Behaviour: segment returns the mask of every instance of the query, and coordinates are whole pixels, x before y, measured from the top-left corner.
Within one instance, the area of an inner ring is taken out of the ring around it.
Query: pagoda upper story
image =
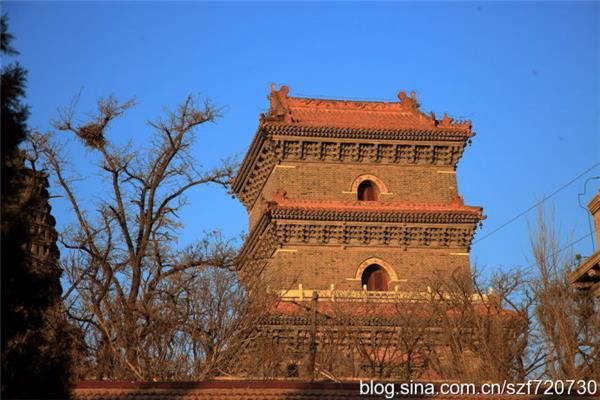
[[[360,289],[363,274],[375,265],[385,271],[386,288],[414,283],[407,275],[422,283],[435,271],[469,270],[468,254],[477,223],[484,218],[480,207],[465,206],[457,191],[456,166],[468,141],[474,135],[469,121],[455,121],[446,115],[438,120],[433,113],[422,113],[415,94],[398,93],[398,102],[370,102],[316,99],[291,97],[287,85],[277,90],[274,86],[269,96],[270,108],[260,119],[259,127],[234,183],[233,191],[250,213],[250,234],[241,253],[254,260],[269,259],[267,273],[279,280],[275,285],[282,289],[298,283],[313,286]]]
[[[288,162],[356,164],[423,166],[442,167],[454,172],[468,140],[474,135],[469,121],[456,121],[445,114],[439,121],[433,113],[426,114],[421,111],[414,92],[407,96],[403,91],[398,94],[399,102],[372,102],[316,99],[291,97],[287,86],[282,86],[278,92],[273,85],[269,98],[270,108],[267,113],[261,115],[258,129],[235,180],[233,191],[251,213],[263,195],[269,201],[272,193],[265,193],[263,189],[273,169]],[[454,185],[448,193],[439,193],[439,186],[433,191],[441,196],[411,195],[404,196],[397,200],[412,201],[446,201],[458,196]],[[331,193],[314,197],[306,187],[296,198],[331,198]],[[344,196],[339,200],[351,200],[351,196]],[[386,200],[394,200],[385,193],[383,192]]]

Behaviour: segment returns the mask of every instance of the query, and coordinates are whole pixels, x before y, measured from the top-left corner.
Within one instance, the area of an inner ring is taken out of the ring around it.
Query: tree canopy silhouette
[[[27,71],[16,62],[3,67],[1,76],[2,90],[1,116],[2,148],[1,232],[2,250],[1,260],[2,292],[2,398],[68,398],[71,366],[70,357],[72,353],[70,330],[62,312],[60,276],[62,271],[58,268],[58,250],[55,243],[56,234],[53,227],[54,223],[48,203],[47,180],[45,174],[24,166],[25,157],[19,146],[28,136],[27,120],[29,111],[24,101]],[[18,54],[11,44],[13,37],[8,31],[7,15],[1,17],[1,50],[4,56]]]

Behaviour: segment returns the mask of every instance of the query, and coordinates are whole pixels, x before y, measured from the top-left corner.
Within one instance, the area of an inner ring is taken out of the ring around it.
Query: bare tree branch
[[[93,210],[74,190],[81,181],[71,178],[65,162],[64,147],[53,137],[37,135],[32,139],[32,157],[42,158],[73,210],[74,222],[61,233],[61,242],[65,251],[62,263],[71,286],[65,293],[70,318],[83,328],[92,358],[86,377],[147,380],[158,376],[164,379],[201,379],[211,376],[224,367],[245,339],[260,309],[248,301],[249,282],[241,283],[232,269],[236,253],[232,242],[224,239],[217,233],[210,233],[197,243],[185,249],[178,248],[176,240],[181,224],[177,213],[185,204],[184,196],[191,189],[211,182],[227,187],[237,166],[229,161],[209,171],[198,171],[191,151],[194,141],[194,130],[200,125],[216,118],[220,113],[207,102],[201,110],[190,96],[163,120],[149,123],[156,133],[149,147],[117,146],[110,141],[111,124],[135,104],[132,100],[121,103],[112,97],[98,100],[96,112],[81,122],[75,122],[77,97],[69,107],[61,111],[54,124],[55,130],[70,133],[101,162],[97,172],[106,177],[108,184],[99,191],[99,205]]]

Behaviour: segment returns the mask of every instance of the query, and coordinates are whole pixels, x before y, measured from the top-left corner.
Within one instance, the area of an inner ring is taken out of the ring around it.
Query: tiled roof
[[[405,92],[398,92],[399,102],[354,101],[288,97],[289,90],[288,86],[282,86],[278,92],[273,85],[269,98],[270,102],[270,109],[262,118],[263,125],[289,125],[301,127],[317,127],[350,128],[374,130],[458,131],[471,134],[471,123],[467,121],[455,121],[445,114],[441,120],[436,119],[433,113],[426,114],[421,112],[414,91],[408,97]]]
[[[447,203],[401,202],[371,201],[351,201],[329,200],[299,200],[287,199],[285,191],[279,191],[273,195],[273,205],[280,209],[293,209],[339,211],[362,211],[385,212],[410,213],[453,213],[470,214],[479,216],[483,219],[481,207],[469,206],[464,205],[462,197],[458,196],[451,202]]]
[[[599,193],[595,195],[591,201],[589,202],[588,207],[589,210],[592,215],[596,214],[599,210],[600,212],[600,191]]]
[[[591,256],[583,261],[574,271],[569,274],[569,283],[580,289],[589,290],[593,296],[600,298],[600,251],[597,251]]]

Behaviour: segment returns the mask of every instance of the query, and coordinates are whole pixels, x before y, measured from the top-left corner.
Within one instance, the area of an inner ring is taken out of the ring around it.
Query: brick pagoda
[[[474,134],[469,122],[455,121],[445,114],[441,120],[420,111],[415,94],[398,93],[399,102],[361,102],[289,97],[286,85],[270,93],[270,110],[261,116],[259,127],[234,183],[233,191],[249,211],[250,231],[240,256],[240,276],[256,278],[280,299],[262,319],[240,362],[242,375],[267,377],[330,378],[334,376],[350,378],[378,375],[396,376],[409,364],[410,375],[436,377],[421,356],[409,355],[394,343],[409,332],[440,329],[425,323],[424,301],[439,288],[438,282],[445,277],[468,277],[466,291],[471,291],[469,250],[477,224],[484,218],[480,207],[465,206],[458,193],[455,170],[466,144]]]

